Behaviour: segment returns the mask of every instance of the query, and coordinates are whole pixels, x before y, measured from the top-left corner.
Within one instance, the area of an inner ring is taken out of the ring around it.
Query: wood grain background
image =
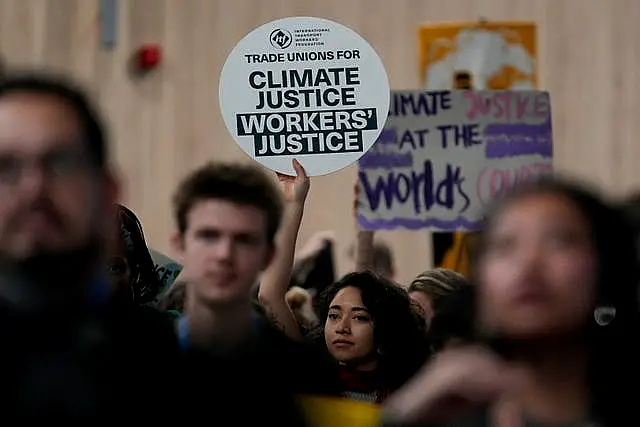
[[[629,191],[639,183],[640,143],[635,139],[640,130],[639,74],[640,66],[640,26],[635,25],[640,14],[640,0],[623,0],[391,0],[120,0],[118,41],[112,51],[99,48],[99,6],[97,0],[0,0],[0,52],[11,65],[45,65],[73,73],[90,85],[110,122],[116,160],[126,180],[125,202],[140,216],[151,246],[167,252],[171,229],[170,196],[175,185],[186,172],[209,159],[247,159],[231,140],[220,117],[218,103],[218,76],[228,51],[251,29],[273,19],[295,15],[318,16],[338,21],[361,33],[379,52],[387,68],[393,89],[418,88],[416,29],[419,23],[454,20],[474,20],[481,16],[491,20],[514,19],[538,22],[541,86],[552,94],[557,167],[581,175],[617,194]],[[352,168],[330,176],[315,178],[301,237],[303,241],[317,230],[334,229],[339,237],[337,260],[343,272],[348,267],[347,248],[355,235],[351,220],[352,190],[356,172]],[[400,280],[405,282],[429,265],[430,249],[425,233],[397,232],[382,234],[395,250]],[[126,65],[133,50],[143,43],[158,43],[165,49],[162,69],[140,81],[129,78]]]

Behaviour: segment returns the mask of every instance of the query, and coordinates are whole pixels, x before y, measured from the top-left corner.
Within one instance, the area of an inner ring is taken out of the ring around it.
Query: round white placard
[[[296,159],[303,165],[310,176],[324,175],[342,169],[357,161],[373,144],[383,129],[389,109],[390,93],[388,78],[381,60],[369,43],[351,29],[329,20],[309,17],[294,17],[274,21],[263,25],[251,32],[238,43],[227,58],[221,74],[219,90],[220,106],[224,121],[233,138],[246,153],[265,167],[284,174],[293,175],[292,159]]]

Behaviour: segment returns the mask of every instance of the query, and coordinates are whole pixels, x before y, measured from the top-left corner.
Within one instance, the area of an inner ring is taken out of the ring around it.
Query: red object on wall
[[[136,51],[135,56],[135,63],[138,69],[142,71],[146,71],[151,70],[155,68],[161,63],[162,59],[162,51],[159,45],[143,45]]]

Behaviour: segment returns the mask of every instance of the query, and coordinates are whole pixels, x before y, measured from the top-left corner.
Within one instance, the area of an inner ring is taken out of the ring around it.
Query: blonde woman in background
[[[451,270],[440,268],[435,268],[424,272],[417,276],[411,283],[408,290],[411,298],[418,306],[422,315],[429,325],[435,314],[439,312],[440,303],[448,296],[469,285],[467,279],[462,275]]]

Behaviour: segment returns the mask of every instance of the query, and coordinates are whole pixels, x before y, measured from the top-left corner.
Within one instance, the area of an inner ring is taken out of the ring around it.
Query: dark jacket
[[[302,394],[323,395],[338,395],[337,376],[332,370],[332,365],[314,347],[292,341],[265,321],[261,321],[258,331],[244,349],[234,353],[232,357],[221,357],[193,349],[187,350],[185,366],[188,370],[184,376],[190,380],[189,391],[182,397],[190,402],[189,416],[204,417],[215,413],[215,419],[220,425],[247,426],[264,425],[299,426],[305,424],[295,397]]]
[[[2,362],[0,366],[0,408],[5,419],[45,418],[49,420],[80,419],[94,421],[154,418],[162,401],[169,400],[178,383],[173,380],[167,381],[166,371],[179,364],[181,356],[171,322],[163,315],[151,310],[113,301],[100,309],[81,313],[60,313],[36,316],[19,314],[6,305],[0,305],[0,341],[2,345]]]

